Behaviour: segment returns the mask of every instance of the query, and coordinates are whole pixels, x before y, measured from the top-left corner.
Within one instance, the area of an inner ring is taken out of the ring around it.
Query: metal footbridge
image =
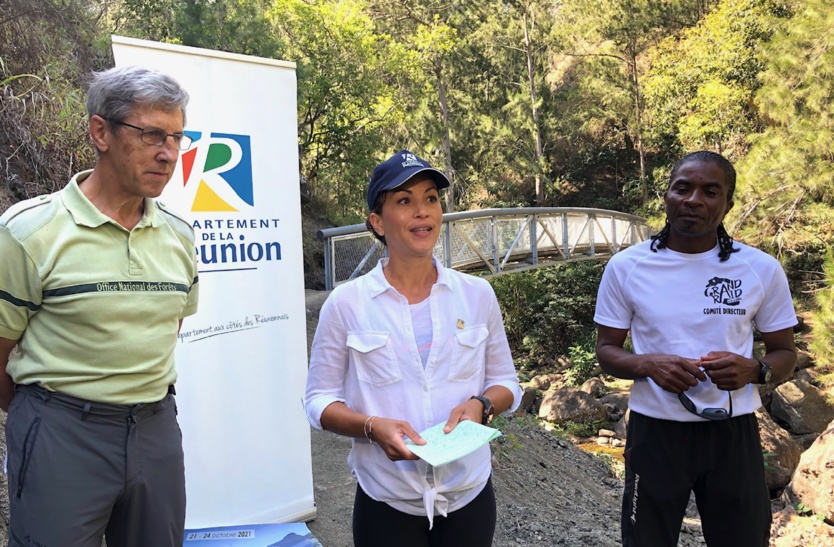
[[[616,252],[649,238],[649,229],[644,218],[620,212],[590,208],[509,208],[467,211],[444,214],[440,237],[433,254],[447,267],[488,276],[493,276],[561,263],[585,260],[606,260]],[[325,243],[325,281],[327,290],[370,271],[385,254],[385,247],[367,231],[363,223],[321,230],[316,235]]]

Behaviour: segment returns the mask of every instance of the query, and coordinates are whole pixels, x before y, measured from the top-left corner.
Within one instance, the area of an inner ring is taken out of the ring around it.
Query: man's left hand
[[[737,354],[725,351],[713,351],[701,357],[701,366],[714,384],[720,389],[729,391],[739,389],[747,384],[757,382],[759,373],[759,365],[757,360],[744,357]]]

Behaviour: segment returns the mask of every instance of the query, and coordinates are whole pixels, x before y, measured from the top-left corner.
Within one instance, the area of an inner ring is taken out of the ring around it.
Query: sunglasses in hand
[[[722,408],[705,408],[700,411],[698,411],[693,401],[687,396],[685,392],[680,392],[678,395],[679,400],[686,410],[702,418],[713,421],[719,421],[726,420],[732,417],[732,396],[731,392],[728,392],[729,400],[729,410]]]

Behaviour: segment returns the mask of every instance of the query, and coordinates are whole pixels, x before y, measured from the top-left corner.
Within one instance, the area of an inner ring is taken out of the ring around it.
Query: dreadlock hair
[[[698,151],[686,155],[675,163],[670,174],[669,185],[683,165],[691,161],[712,162],[724,171],[727,184],[727,201],[732,200],[736,185],[736,172],[731,162],[720,154],[710,151]],[[717,229],[717,236],[719,247],[719,258],[722,262],[728,260],[731,254],[741,249],[733,247],[734,240],[728,233],[722,222]],[[650,247],[653,252],[667,247],[671,229],[670,223],[667,218],[664,228],[655,235],[651,236],[652,243]]]

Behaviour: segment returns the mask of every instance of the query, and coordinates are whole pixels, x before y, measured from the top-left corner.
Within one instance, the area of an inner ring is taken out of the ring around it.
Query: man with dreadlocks
[[[761,547],[768,546],[771,516],[757,421],[754,412],[762,405],[757,386],[789,376],[797,361],[792,332],[796,319],[786,277],[778,261],[762,252],[732,240],[721,223],[733,204],[736,174],[731,162],[719,154],[703,151],[686,155],[673,168],[665,197],[666,225],[659,234],[612,257],[604,273],[598,295],[595,320],[598,325],[597,357],[604,371],[619,378],[633,379],[625,454],[626,480],[621,521],[623,546],[675,547],[691,491],[695,496],[708,546]],[[760,332],[766,350],[759,360],[753,356],[753,324]],[[623,348],[630,330],[633,352]]]

